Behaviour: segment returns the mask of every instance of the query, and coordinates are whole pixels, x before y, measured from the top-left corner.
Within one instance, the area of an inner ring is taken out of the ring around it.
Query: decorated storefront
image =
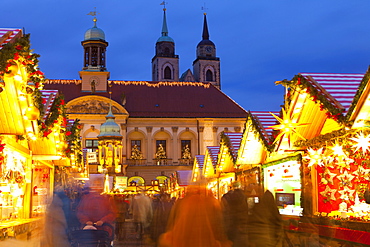
[[[267,163],[262,166],[264,177],[264,189],[271,191],[274,195],[277,205],[281,214],[286,215],[292,215],[301,216],[303,211],[301,204],[301,190],[302,185],[301,174],[301,154],[296,156],[288,157],[273,162]]]
[[[7,28],[4,35],[1,29],[0,32],[0,53],[0,195],[0,237],[13,237],[17,235],[28,234],[34,229],[40,226],[40,220],[52,198],[54,186],[54,171],[56,165],[74,167],[80,166],[80,152],[78,148],[78,139],[74,138],[76,132],[73,128],[74,124],[67,126],[67,117],[65,113],[63,96],[54,90],[42,90],[43,86],[44,75],[38,68],[38,55],[31,52],[30,46],[29,35],[22,35],[22,29],[11,29]]]

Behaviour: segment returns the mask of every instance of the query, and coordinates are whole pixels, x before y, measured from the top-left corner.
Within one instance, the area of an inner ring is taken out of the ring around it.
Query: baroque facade
[[[84,150],[89,153],[98,152],[100,130],[110,109],[115,118],[115,123],[119,126],[122,137],[122,169],[119,173],[128,177],[128,182],[133,181],[148,185],[159,177],[168,177],[176,171],[192,169],[193,159],[196,155],[204,154],[207,146],[213,146],[219,143],[221,131],[242,132],[247,112],[220,90],[220,60],[216,56],[215,45],[209,38],[206,15],[204,17],[202,40],[197,47],[197,56],[193,64],[194,74],[188,69],[180,78],[178,74],[178,57],[174,51],[175,43],[168,35],[166,12],[164,8],[162,35],[157,41],[155,55],[152,60],[152,75],[153,81],[117,81],[109,80],[110,73],[106,67],[105,55],[108,44],[103,30],[97,27],[95,17],[93,28],[87,29],[82,45],[84,49],[84,65],[80,74],[81,80],[61,80],[55,79],[46,81],[44,88],[58,90],[63,93],[67,104],[67,113],[70,118],[78,118],[83,126],[81,136]],[[91,173],[97,173],[99,162],[89,164]],[[158,159],[159,151],[163,153]]]

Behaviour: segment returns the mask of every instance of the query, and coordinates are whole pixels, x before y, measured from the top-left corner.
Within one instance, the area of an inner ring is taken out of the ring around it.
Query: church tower
[[[152,60],[152,81],[179,81],[179,59],[178,55],[175,55],[175,44],[173,39],[168,36],[168,31],[166,19],[166,8],[163,8],[164,14],[163,16],[162,35],[156,42],[156,53]]]
[[[103,30],[97,27],[97,20],[95,16],[96,12],[89,13],[94,16],[94,26],[85,32],[84,39],[81,43],[84,49],[84,64],[82,69],[79,73],[80,77],[82,81],[82,91],[86,92],[90,92],[93,94],[96,92],[107,92],[107,81],[110,75],[106,68],[106,47],[108,46],[108,42],[105,41],[105,34]]]
[[[196,53],[197,57],[193,63],[193,70],[194,76],[196,81],[203,82],[207,82],[211,83],[218,88],[221,89],[220,78],[220,59],[216,55],[216,48],[214,43],[209,39],[209,35],[207,23],[206,13],[204,13],[204,19],[202,39],[198,44]]]

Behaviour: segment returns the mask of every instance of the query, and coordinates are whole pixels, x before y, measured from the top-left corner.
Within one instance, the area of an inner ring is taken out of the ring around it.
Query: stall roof
[[[238,155],[238,151],[240,148],[241,140],[243,136],[243,133],[235,132],[224,132],[224,134],[229,140],[229,144],[228,148],[231,150],[233,157],[234,160],[236,160]]]
[[[20,28],[0,28],[0,51],[2,48],[2,46],[8,43],[13,43],[17,39],[23,35],[22,29]]]
[[[316,82],[325,89],[327,93],[328,93],[339,103],[345,108],[344,114],[347,112],[351,104],[359,86],[365,74],[357,73],[345,73],[341,74],[335,73],[299,73],[308,80]]]
[[[209,156],[211,159],[213,166],[216,167],[218,158],[218,155],[220,150],[220,146],[207,146],[207,148]]]
[[[251,111],[251,113],[255,121],[257,121],[260,125],[260,130],[264,137],[269,144],[272,136],[273,129],[268,127],[270,127],[273,126],[277,124],[277,120],[276,119],[271,113],[272,113],[278,116],[280,115],[280,112],[274,111]]]
[[[196,155],[195,157],[195,161],[198,165],[199,168],[202,169],[204,164],[204,159],[205,155]]]

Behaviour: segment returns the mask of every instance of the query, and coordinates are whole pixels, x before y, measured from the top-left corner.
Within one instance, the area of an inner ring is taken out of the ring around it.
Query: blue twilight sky
[[[365,73],[370,63],[370,0],[202,0],[167,0],[167,22],[170,36],[175,40],[176,52],[179,56],[181,73],[192,67],[195,58],[196,46],[201,39],[203,20],[202,6],[206,6],[210,38],[216,45],[217,55],[221,60],[221,83],[223,91],[246,110],[279,110],[283,100],[284,88],[273,82],[285,79],[290,79],[299,72],[358,73]],[[83,49],[81,45],[85,31],[93,26],[92,16],[86,15],[96,7],[98,21],[97,26],[104,30],[109,45],[107,49],[107,68],[110,72],[112,80],[151,80],[151,60],[155,53],[155,42],[160,37],[163,14],[160,0],[1,0],[0,27],[21,27],[30,34],[33,51],[40,54],[40,68],[49,79],[79,79],[78,71],[82,70],[83,60]]]

